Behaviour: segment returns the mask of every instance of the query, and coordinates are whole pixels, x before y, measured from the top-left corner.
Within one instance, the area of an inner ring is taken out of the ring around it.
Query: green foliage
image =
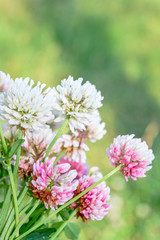
[[[50,235],[55,231],[56,231],[56,228],[50,229],[52,228],[43,228],[45,229],[37,230],[37,231],[30,234],[26,237],[25,236],[24,240],[34,240],[32,239],[37,240],[42,239],[46,240],[50,239]]]
[[[66,227],[65,228],[65,233],[68,239],[77,240],[79,236],[80,230],[80,228],[77,224],[73,223],[68,223]]]
[[[9,187],[7,193],[5,197],[5,201],[3,203],[2,208],[0,212],[0,220],[1,218],[0,225],[0,233],[4,225],[6,217],[7,217],[8,211],[10,206],[11,196],[11,187]]]
[[[12,147],[8,154],[8,157],[11,158],[13,157],[21,146],[24,141],[24,139],[19,139],[15,142],[14,142]]]
[[[2,162],[6,159],[5,158],[0,157],[0,162]]]
[[[70,216],[70,214],[74,211],[70,208],[68,208],[61,210],[59,213],[59,214],[64,221],[68,220]]]

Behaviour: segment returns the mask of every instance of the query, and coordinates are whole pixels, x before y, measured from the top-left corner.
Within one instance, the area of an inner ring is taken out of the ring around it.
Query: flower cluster
[[[141,139],[135,138],[134,139],[134,134],[130,135],[127,135],[119,136],[115,138],[113,144],[107,150],[111,165],[113,165],[116,167],[120,165],[121,165],[121,169],[120,170],[125,177],[125,178],[128,182],[128,178],[130,177],[134,180],[136,180],[138,176],[139,177],[146,177],[145,172],[151,169],[152,167],[147,165],[150,165],[154,158],[154,154],[153,156],[152,150],[148,149],[146,142],[141,142]]]
[[[83,221],[94,220],[102,220],[112,206],[107,202],[110,200],[110,189],[105,182],[103,176],[98,167],[93,167],[89,168],[87,161],[86,151],[88,151],[87,141],[94,142],[103,138],[106,133],[105,124],[102,120],[98,109],[102,106],[101,102],[103,98],[95,86],[87,82],[82,85],[82,78],[75,80],[70,76],[66,79],[62,80],[60,85],[55,88],[46,88],[46,84],[36,83],[32,80],[28,78],[17,78],[14,80],[7,74],[0,72],[0,119],[7,121],[3,127],[4,136],[7,141],[7,148],[12,149],[13,144],[18,138],[18,134],[22,129],[22,137],[24,141],[21,147],[21,155],[17,163],[19,176],[25,180],[32,196],[43,202],[46,208],[50,208],[54,211],[61,205],[63,205],[73,198],[73,202],[70,206],[72,210],[77,209],[77,217],[81,217]],[[110,162],[114,167],[119,167],[120,171],[125,177],[127,181],[130,177],[135,180],[139,177],[144,177],[146,172],[152,167],[150,165],[154,157],[152,150],[149,150],[147,144],[140,139],[134,138],[134,135],[126,135],[115,138],[113,143],[107,151]],[[18,155],[16,152],[8,160],[15,166]],[[82,194],[88,187],[89,191]],[[81,195],[78,200],[79,193]],[[5,161],[4,166],[7,166]]]

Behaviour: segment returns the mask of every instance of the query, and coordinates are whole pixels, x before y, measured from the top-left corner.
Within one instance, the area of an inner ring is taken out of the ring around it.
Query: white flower
[[[9,74],[6,75],[4,72],[0,71],[0,89],[1,91],[5,91],[11,88],[12,87],[13,81]]]
[[[19,125],[23,128],[27,129],[29,128],[38,129],[45,126],[44,125],[49,119],[54,117],[51,111],[51,106],[53,103],[53,97],[51,93],[52,91],[50,87],[45,90],[43,90],[46,85],[44,84],[41,85],[39,81],[37,85],[35,85],[34,81],[28,78],[22,79],[24,78],[16,78],[11,88],[7,91],[2,93],[0,99],[0,117],[2,120],[6,120],[12,125]]]
[[[98,140],[102,139],[104,135],[105,135],[107,131],[105,129],[105,123],[103,122],[101,122],[101,118],[98,111],[95,111],[93,115],[92,113],[92,117],[90,123],[86,128],[83,132],[77,131],[76,135],[79,135],[79,137],[86,138],[90,141],[92,142],[96,142]]]
[[[87,82],[83,85],[82,84],[83,78],[78,78],[80,79],[73,81],[73,77],[69,76],[69,78],[61,81],[61,85],[58,85],[56,89],[54,87],[54,94],[55,98],[54,109],[62,113],[65,119],[66,116],[70,117],[69,118],[69,126],[72,132],[75,132],[75,130],[81,130],[81,131],[85,129],[85,126],[88,126],[92,117],[92,113],[97,109],[101,107],[102,105],[101,100],[102,102],[103,98],[101,95],[101,92],[96,90],[95,86]]]
[[[54,145],[51,151],[55,153],[58,153],[64,150],[64,149],[66,150],[64,158],[66,159],[66,158],[70,161],[81,162],[85,163],[86,161],[86,155],[85,151],[88,151],[89,149],[87,145],[82,141],[78,138],[72,138],[74,137],[70,134],[65,134],[60,137]]]

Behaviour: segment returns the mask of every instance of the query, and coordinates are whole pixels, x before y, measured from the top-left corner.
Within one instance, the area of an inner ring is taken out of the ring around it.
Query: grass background
[[[92,166],[98,165],[104,174],[112,169],[109,165],[105,150],[118,134],[128,134],[135,133],[137,137],[143,137],[152,148],[156,157],[153,163],[153,168],[145,179],[140,179],[136,182],[131,180],[127,184],[120,174],[108,180],[111,191],[111,202],[113,207],[108,216],[102,221],[91,222],[87,224],[79,223],[81,227],[80,240],[154,240],[160,239],[160,158],[160,74],[160,4],[159,0],[111,0],[88,1],[82,0],[13,0],[0,0],[0,69],[5,72],[10,73],[13,78],[21,76],[28,76],[37,81],[44,82],[51,86],[58,84],[60,80],[72,74],[75,78],[83,77],[85,81],[89,80],[101,91],[104,98],[101,114],[106,124],[107,134],[104,139],[94,144],[89,144],[88,163]],[[64,235],[58,239],[65,239]]]

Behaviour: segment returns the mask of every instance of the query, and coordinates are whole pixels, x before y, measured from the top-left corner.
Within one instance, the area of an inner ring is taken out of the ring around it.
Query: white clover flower
[[[9,74],[6,75],[4,72],[0,71],[0,89],[1,91],[5,91],[11,88],[13,84],[13,81]]]
[[[44,90],[45,84],[40,85],[40,81],[36,86],[34,82],[28,78],[22,79],[24,78],[16,78],[11,88],[7,91],[2,93],[0,99],[0,117],[2,120],[6,120],[12,125],[20,125],[22,128],[27,129],[32,128],[36,130],[44,126],[45,123],[50,119],[54,117],[51,111],[51,109],[53,102],[53,97],[51,93],[52,91],[50,87]]]
[[[101,107],[102,105],[101,100],[102,102],[103,98],[101,95],[101,92],[96,90],[95,86],[88,82],[82,85],[83,78],[78,78],[80,79],[73,81],[73,77],[69,76],[69,78],[61,81],[61,85],[58,85],[56,89],[54,87],[54,94],[55,98],[54,109],[62,113],[65,119],[66,116],[70,117],[69,118],[69,127],[74,134],[75,130],[81,130],[79,131],[85,130],[85,126],[88,126],[92,117],[92,113],[97,109]]]
[[[107,131],[105,129],[105,123],[103,122],[101,122],[101,118],[98,111],[95,111],[92,115],[92,117],[90,123],[86,128],[85,130],[81,132],[82,131],[77,131],[76,133],[77,137],[79,134],[79,137],[88,139],[88,140],[92,142],[96,142],[98,140],[102,139],[104,135],[105,135]]]

